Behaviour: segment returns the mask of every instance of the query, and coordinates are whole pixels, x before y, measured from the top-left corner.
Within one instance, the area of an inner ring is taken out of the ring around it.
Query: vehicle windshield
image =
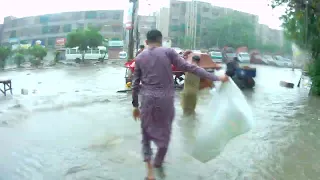
[[[275,56],[275,60],[282,61],[284,61],[284,58],[280,56]]]
[[[221,52],[211,52],[211,55],[216,56],[222,56]]]
[[[247,53],[240,53],[239,55],[242,57],[249,57],[249,54]]]
[[[122,56],[126,56],[128,54],[125,52],[120,52],[119,55]]]

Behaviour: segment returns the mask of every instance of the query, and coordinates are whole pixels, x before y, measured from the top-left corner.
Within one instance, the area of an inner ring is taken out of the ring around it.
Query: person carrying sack
[[[172,73],[172,65],[185,72],[190,72],[202,78],[210,79],[212,81],[228,81],[228,77],[224,75],[219,77],[208,72],[199,66],[189,63],[178,54],[174,49],[162,47],[162,33],[158,30],[150,30],[147,34],[147,38],[146,42],[149,47],[143,51],[136,57],[133,82],[132,93],[133,116],[135,120],[140,119],[141,125],[143,162],[145,162],[147,169],[147,180],[154,180],[155,178],[153,171],[153,167],[162,170],[164,160],[167,153],[172,131],[172,123],[174,118],[175,112],[174,102],[175,98],[175,91]],[[152,158],[151,142],[154,142],[158,149],[154,161]],[[141,101],[139,104],[139,93],[141,96]]]

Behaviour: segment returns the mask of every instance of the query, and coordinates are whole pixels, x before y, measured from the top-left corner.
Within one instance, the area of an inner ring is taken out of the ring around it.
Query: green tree
[[[93,28],[89,28],[84,30],[80,29],[74,31],[68,34],[67,37],[66,47],[71,48],[78,47],[81,52],[82,56],[82,61],[84,61],[85,57],[85,51],[88,50],[89,46],[91,48],[95,48],[102,45],[104,39],[97,29]]]
[[[320,20],[320,0],[310,0],[306,1],[300,0],[272,0],[272,8],[283,5],[287,5],[286,12],[282,17],[283,23],[283,27],[285,32],[285,36],[299,46],[299,48],[311,53],[311,60],[309,69],[309,73],[311,77],[312,83],[311,93],[316,95],[320,95],[320,47],[320,25],[319,27]]]
[[[35,58],[31,60],[31,64],[34,66],[38,67],[42,62],[43,58],[47,55],[47,49],[40,45],[35,45],[31,47],[28,50],[29,54],[33,56]]]
[[[186,36],[182,36],[184,37],[179,37],[178,40],[179,47],[183,48],[184,49],[192,49],[192,44],[193,42],[192,37]]]
[[[237,12],[232,12],[227,16],[221,16],[217,19],[212,24],[208,25],[208,29],[205,36],[201,39],[206,41],[212,46],[222,47],[226,45],[236,47],[242,46],[246,46],[253,49],[256,45],[256,40],[255,25],[253,21],[249,21],[247,17],[242,15]],[[210,39],[210,41],[207,40]]]
[[[261,52],[266,53],[280,53],[280,47],[276,44],[258,44],[257,46],[257,50],[258,48]]]
[[[18,53],[17,52],[14,56],[14,60],[18,68],[21,68],[21,64],[25,61],[25,57],[24,54]]]
[[[292,50],[292,42],[289,40],[285,39],[284,44],[282,48],[282,52],[285,54],[290,55],[292,55],[293,51]]]
[[[11,52],[11,49],[7,47],[1,46],[0,47],[0,68],[4,69],[5,65],[5,61],[9,56]]]

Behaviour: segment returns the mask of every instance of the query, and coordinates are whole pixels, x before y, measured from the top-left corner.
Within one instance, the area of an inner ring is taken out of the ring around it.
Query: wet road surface
[[[140,135],[139,123],[134,121],[131,116],[131,94],[116,94],[117,90],[124,89],[124,68],[110,65],[84,68],[73,67],[62,69],[22,71],[0,73],[0,77],[8,77],[12,78],[14,90],[14,96],[0,97],[0,180],[93,180],[97,179],[122,180],[136,180],[143,179],[145,171],[140,154]],[[194,159],[187,153],[196,132],[202,121],[211,121],[201,119],[202,112],[208,109],[207,105],[210,100],[208,93],[203,91],[198,107],[196,119],[183,117],[179,104],[177,91],[176,114],[172,141],[166,163],[167,180],[183,179],[188,180],[240,180],[244,179],[265,180],[315,180],[320,179],[320,145],[319,136],[320,112],[319,108],[320,100],[316,98],[308,99],[308,91],[303,80],[302,88],[287,89],[279,86],[279,80],[287,80],[297,84],[301,73],[297,71],[264,66],[257,66],[256,90],[244,92],[254,112],[256,126],[249,132],[231,140],[220,155],[206,164],[201,163]],[[28,89],[29,94],[24,96],[20,94],[21,88]]]

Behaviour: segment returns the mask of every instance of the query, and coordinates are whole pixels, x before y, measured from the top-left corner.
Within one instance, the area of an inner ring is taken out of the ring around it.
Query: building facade
[[[11,16],[4,18],[3,30],[2,35],[2,44],[6,44],[23,43],[21,44],[33,43],[36,41],[41,41],[43,45],[47,46],[49,48],[60,48],[65,43],[65,39],[68,33],[72,31],[72,30],[86,28],[90,26],[97,27],[99,28],[101,33],[106,39],[118,41],[123,39],[123,10],[103,10],[101,11],[89,11],[73,12],[69,12],[54,14],[43,15],[31,17],[17,18]]]
[[[163,37],[168,38],[169,36],[169,22],[170,14],[170,10],[169,8],[165,8],[163,7],[162,9],[161,7],[159,11],[155,13],[156,19],[156,29],[160,30],[162,33]]]
[[[273,29],[269,27],[266,25],[262,24],[258,24],[257,31],[257,36],[260,38],[258,39],[261,43],[262,44],[270,44],[275,45],[273,44],[280,46],[278,47],[283,47],[284,45],[284,35],[282,30]]]
[[[2,38],[3,28],[3,24],[0,24],[0,44],[1,46]]]
[[[180,40],[183,36],[183,38],[188,37],[190,42],[192,42],[191,47],[193,49],[201,48],[206,46],[204,37],[206,37],[208,27],[207,27],[209,23],[214,23],[215,19],[219,18],[221,16],[227,16],[229,12],[235,13],[235,12],[247,17],[248,20],[252,21],[256,24],[258,24],[258,16],[226,8],[213,6],[211,3],[203,2],[194,0],[190,1],[171,0],[170,5],[170,16],[169,20],[170,24],[169,29],[169,36],[172,40],[173,46],[178,46]]]
[[[146,35],[148,31],[152,29],[156,29],[156,16],[140,16],[139,14],[138,19],[138,30],[139,34],[138,37],[139,45],[141,45],[145,44],[146,39]]]

